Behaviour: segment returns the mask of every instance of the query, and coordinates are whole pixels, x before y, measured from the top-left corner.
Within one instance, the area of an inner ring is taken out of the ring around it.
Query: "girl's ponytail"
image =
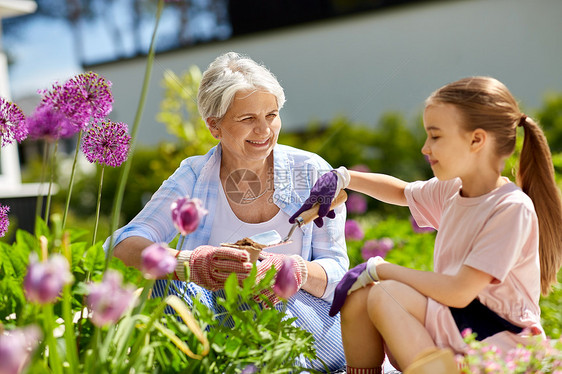
[[[538,218],[539,226],[539,247],[541,278],[541,293],[546,296],[551,290],[551,285],[557,282],[556,275],[562,264],[562,202],[559,190],[556,184],[551,154],[546,138],[543,132],[536,122],[523,114],[519,123],[524,129],[524,140],[521,152],[517,177],[518,184],[522,189],[533,201]]]

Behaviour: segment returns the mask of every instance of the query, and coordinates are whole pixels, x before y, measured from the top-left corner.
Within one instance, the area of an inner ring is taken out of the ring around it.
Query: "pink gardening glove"
[[[240,283],[247,277],[252,268],[252,263],[249,262],[249,256],[246,251],[233,248],[223,247],[215,247],[207,245],[196,247],[194,251],[181,251],[177,257],[177,264],[175,274],[178,279],[185,281],[184,261],[189,263],[190,277],[189,281],[197,284],[209,290],[214,291],[224,288],[224,284],[229,275],[234,272]]]
[[[257,265],[257,275],[256,282],[259,282],[271,268],[273,266],[278,273],[287,255],[279,254],[273,254],[268,252],[262,251],[259,258],[260,261]],[[305,260],[301,256],[295,255],[290,256],[293,260],[293,268],[298,289],[300,289],[307,280],[308,272]],[[270,289],[266,289],[261,292],[261,295],[263,295],[274,305],[280,302],[280,300],[274,292]],[[256,301],[260,302],[261,300],[259,296],[256,296]]]

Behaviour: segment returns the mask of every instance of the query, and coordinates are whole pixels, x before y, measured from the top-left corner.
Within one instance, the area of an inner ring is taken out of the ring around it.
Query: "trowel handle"
[[[319,205],[317,202],[313,207],[306,211],[300,214],[300,218],[303,220],[301,225],[307,224],[313,220],[318,217]],[[342,204],[347,200],[347,193],[342,189],[339,193],[333,200],[329,209],[333,209]]]

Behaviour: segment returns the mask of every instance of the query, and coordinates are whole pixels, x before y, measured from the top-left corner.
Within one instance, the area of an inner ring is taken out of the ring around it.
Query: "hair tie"
[[[518,126],[523,127],[526,122],[527,118],[528,118],[527,115],[523,114],[520,119],[519,124],[518,122]]]

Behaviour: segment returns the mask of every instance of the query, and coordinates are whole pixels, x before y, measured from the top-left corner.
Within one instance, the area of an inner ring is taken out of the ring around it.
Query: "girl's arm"
[[[461,267],[456,275],[449,275],[432,272],[416,270],[385,262],[376,266],[376,272],[380,280],[392,279],[407,284],[422,294],[435,300],[442,304],[453,307],[460,308],[467,306],[471,301],[475,299],[480,291],[493,281],[494,278],[490,275],[474,268],[464,265]]]
[[[349,184],[346,188],[366,194],[376,199],[386,203],[402,206],[407,206],[407,201],[404,192],[407,182],[391,176],[383,174],[359,172],[357,171],[349,170],[350,180]]]

